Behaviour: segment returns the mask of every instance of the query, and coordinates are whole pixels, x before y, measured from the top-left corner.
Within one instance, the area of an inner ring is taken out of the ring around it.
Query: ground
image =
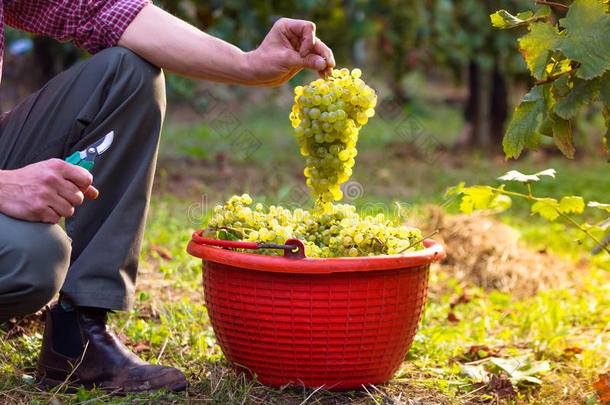
[[[557,404],[598,403],[593,383],[610,368],[610,285],[606,269],[610,268],[610,258],[588,256],[592,244],[564,223],[550,224],[528,215],[526,206],[518,202],[505,214],[462,216],[452,207],[440,207],[446,187],[462,182],[495,185],[495,178],[514,167],[528,173],[552,167],[558,170],[558,179],[541,182],[538,192],[551,195],[574,194],[606,202],[610,184],[607,165],[597,145],[582,145],[577,161],[567,161],[546,148],[517,162],[506,162],[501,155],[485,152],[456,153],[449,147],[458,135],[462,119],[454,109],[438,106],[405,114],[386,111],[363,130],[354,176],[345,199],[361,210],[395,215],[394,201],[400,202],[406,222],[426,230],[440,229],[434,238],[442,242],[448,253],[447,259],[431,268],[430,288],[424,316],[410,352],[394,378],[386,384],[338,393],[295,387],[267,388],[232,371],[218,346],[205,309],[199,261],[184,251],[192,231],[204,227],[210,208],[233,194],[247,192],[257,201],[288,206],[310,206],[303,184],[300,157],[292,138],[281,93],[275,106],[236,112],[210,96],[205,102],[218,105],[204,113],[172,110],[166,126],[143,249],[135,310],[112,315],[111,324],[133,350],[148,361],[175,366],[186,372],[191,385],[184,393],[113,397],[101,392],[80,390],[76,395],[44,391],[32,382],[42,330],[36,315],[5,325],[0,337],[0,403],[84,403],[369,404],[459,404],[482,403]]]

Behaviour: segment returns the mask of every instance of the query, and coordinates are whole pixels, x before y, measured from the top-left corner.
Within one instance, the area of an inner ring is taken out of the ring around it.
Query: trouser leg
[[[66,231],[72,239],[70,266],[61,291],[77,305],[126,310],[133,302],[139,254],[154,172],[159,135],[165,109],[164,81],[161,71],[124,48],[117,47],[105,50],[78,64],[54,78],[47,85],[5,116],[0,123],[0,169],[16,169],[32,163],[52,158],[65,158],[77,150],[81,150],[110,131],[115,133],[114,142],[106,152],[98,157],[92,170],[95,185],[100,191],[99,198],[76,208],[74,216],[66,220]],[[4,271],[4,263],[0,263],[0,276]]]
[[[70,253],[70,240],[62,229],[57,225],[27,222],[16,219],[0,214],[0,324],[14,316],[22,315],[34,312],[46,304],[59,290],[64,281],[65,276],[68,269]]]

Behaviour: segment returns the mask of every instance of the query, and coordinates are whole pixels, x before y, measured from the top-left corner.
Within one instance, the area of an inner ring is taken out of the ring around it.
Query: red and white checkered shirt
[[[126,28],[144,6],[148,4],[151,0],[0,0],[0,78],[2,70],[2,59],[4,48],[4,24],[20,30],[52,37],[60,41],[67,41],[72,40],[77,47],[81,47],[92,53],[115,45]]]

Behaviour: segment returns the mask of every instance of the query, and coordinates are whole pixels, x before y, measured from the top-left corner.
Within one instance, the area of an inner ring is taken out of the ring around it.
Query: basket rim
[[[246,269],[278,273],[299,274],[326,274],[344,272],[356,272],[390,270],[400,268],[416,267],[429,264],[442,259],[446,256],[445,250],[441,244],[431,239],[427,239],[422,242],[425,248],[418,251],[392,255],[383,255],[368,257],[313,258],[289,258],[281,256],[269,256],[251,253],[233,251],[201,244],[191,238],[187,246],[187,252],[194,257],[201,258],[204,263],[211,262]]]

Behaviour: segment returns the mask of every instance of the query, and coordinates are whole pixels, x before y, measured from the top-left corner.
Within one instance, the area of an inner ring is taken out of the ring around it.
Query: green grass
[[[392,381],[384,385],[342,394],[291,387],[268,388],[232,372],[217,343],[208,318],[202,293],[200,261],[184,252],[192,231],[203,228],[211,206],[235,193],[250,192],[257,201],[291,204],[299,201],[301,163],[283,112],[279,109],[255,110],[241,116],[245,127],[261,141],[261,147],[245,158],[234,151],[225,133],[218,133],[208,123],[189,127],[170,126],[164,133],[160,164],[141,257],[142,267],[135,311],[114,314],[111,322],[116,331],[124,334],[145,360],[175,366],[187,373],[191,385],[187,392],[178,394],[163,393],[110,398],[102,392],[81,390],[75,395],[47,392],[31,383],[41,337],[40,328],[15,339],[0,332],[0,403],[116,403],[283,403],[287,404],[316,403],[385,403],[412,398],[439,403],[482,403],[492,400],[493,392],[479,388],[463,373],[465,364],[499,376],[499,369],[487,358],[490,354],[507,359],[526,356],[536,364],[549,363],[550,371],[534,374],[543,384],[518,383],[516,398],[505,403],[543,404],[597,402],[591,383],[610,367],[610,285],[607,272],[599,270],[609,263],[601,257],[590,262],[588,271],[581,274],[584,288],[544,291],[521,301],[508,294],[464,287],[440,272],[431,272],[431,291],[421,325],[405,362]],[[361,209],[392,210],[392,201],[400,201],[412,217],[422,214],[422,205],[441,203],[446,188],[465,180],[469,184],[496,184],[495,178],[513,168],[529,173],[552,167],[559,171],[556,181],[545,180],[536,185],[535,193],[556,197],[569,193],[607,203],[610,186],[607,162],[595,157],[570,162],[559,157],[539,161],[532,154],[515,163],[489,159],[481,153],[455,155],[448,149],[433,161],[420,157],[425,152],[406,142],[397,145],[393,130],[401,122],[374,120],[363,132],[354,180],[362,185],[363,194],[351,202]],[[547,249],[574,261],[585,257],[591,243],[578,244],[581,234],[562,223],[552,224],[530,215],[526,204],[518,201],[499,218],[517,228],[533,249]],[[443,145],[449,145],[456,138],[461,121],[459,114],[447,107],[418,113],[423,127]],[[222,175],[216,158],[220,152],[234,156],[222,164],[233,170],[229,175]],[[471,298],[452,306],[451,301],[465,293]],[[486,345],[485,349],[469,353],[474,345]],[[457,323],[447,320],[450,312],[460,319]],[[163,258],[158,252],[161,247],[171,258]]]

